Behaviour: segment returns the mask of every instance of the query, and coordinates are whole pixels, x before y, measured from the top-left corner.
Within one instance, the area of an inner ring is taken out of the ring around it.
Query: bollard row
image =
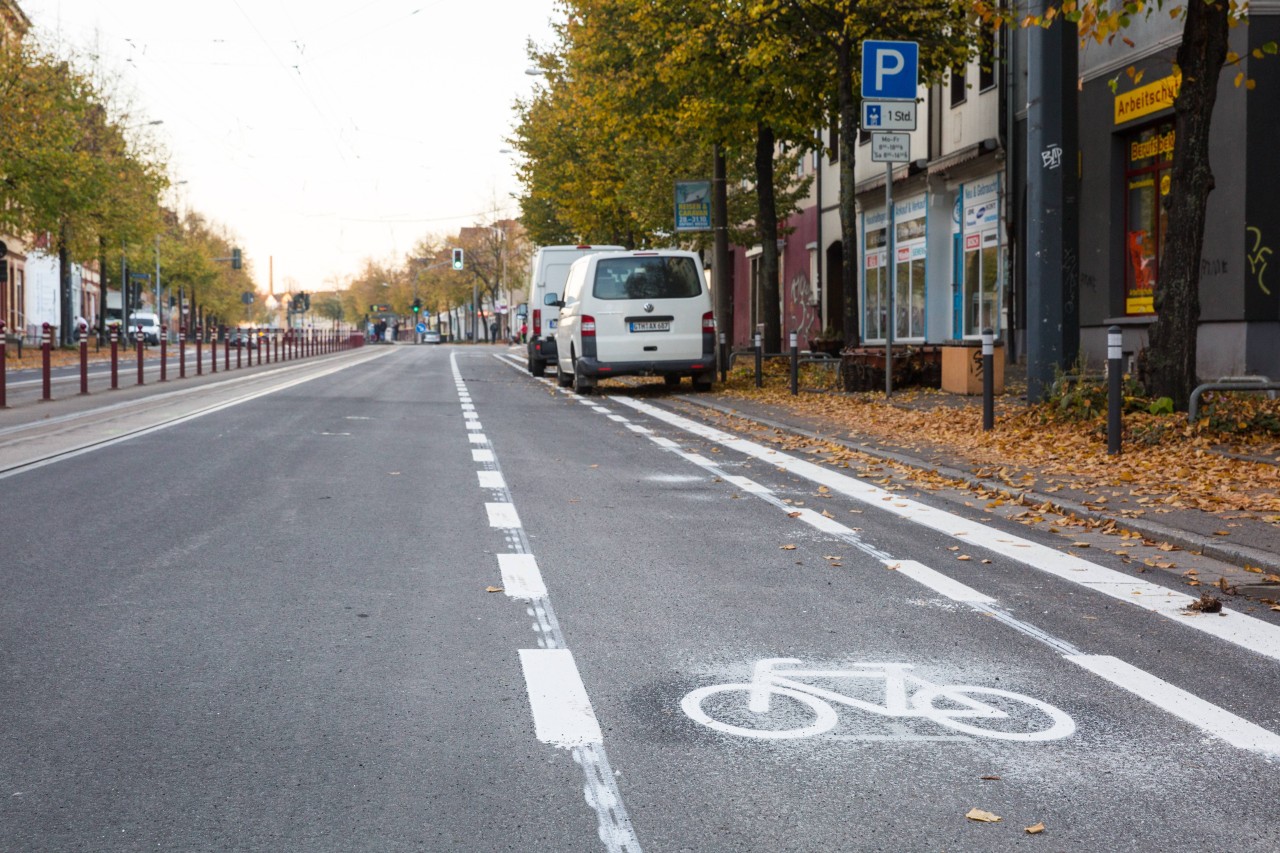
[[[338,333],[313,330],[267,330],[252,329],[236,349],[236,367],[253,366],[257,366],[291,360],[344,351],[362,346],[364,337],[353,334],[344,337]],[[52,370],[53,326],[46,322],[41,325],[41,401],[52,401]],[[79,341],[79,395],[89,395],[88,348],[89,325],[82,322],[78,325]],[[114,324],[109,330],[110,352],[110,390],[119,390],[121,328]],[[7,408],[7,347],[4,332],[8,326],[0,319],[0,409]],[[135,334],[136,358],[136,385],[145,385],[145,333],[140,325]],[[159,383],[168,382],[168,326],[160,326]],[[187,378],[187,326],[181,325],[178,332],[179,354],[179,378]],[[205,329],[197,324],[195,330],[196,376],[203,376]],[[209,364],[210,374],[218,371],[217,340],[211,339]],[[231,371],[231,338],[224,336],[223,370]]]

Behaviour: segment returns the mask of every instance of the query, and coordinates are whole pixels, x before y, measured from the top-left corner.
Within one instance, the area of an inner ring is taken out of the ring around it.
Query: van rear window
[[[650,257],[603,259],[597,263],[593,289],[594,298],[605,300],[688,298],[697,297],[702,291],[702,285],[696,264],[689,257]]]

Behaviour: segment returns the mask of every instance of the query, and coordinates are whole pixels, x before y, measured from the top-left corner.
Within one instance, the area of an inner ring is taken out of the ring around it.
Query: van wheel
[[[714,375],[713,373],[705,373],[693,377],[693,390],[697,392],[708,392],[712,390]]]
[[[545,376],[546,364],[541,358],[529,357],[527,366],[529,373],[534,377],[541,377]]]
[[[557,385],[561,388],[567,388],[573,384],[573,376],[565,371],[562,366],[557,366]]]
[[[680,384],[681,378],[679,374],[667,374],[663,376],[665,385],[669,388],[678,386]]]

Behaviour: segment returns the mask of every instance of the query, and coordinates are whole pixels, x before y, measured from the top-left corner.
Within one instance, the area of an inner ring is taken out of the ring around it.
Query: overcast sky
[[[194,209],[229,227],[240,240],[261,291],[268,287],[268,257],[274,257],[275,291],[290,277],[305,291],[356,275],[364,258],[400,259],[424,233],[447,234],[487,216],[496,204],[515,216],[513,155],[500,153],[513,124],[512,103],[532,90],[525,42],[550,43],[553,0],[129,0],[18,0],[40,36],[100,57],[104,67],[118,73],[136,108],[136,122],[162,120],[162,125],[146,128],[171,154],[171,180],[187,182],[172,189],[169,202]]]

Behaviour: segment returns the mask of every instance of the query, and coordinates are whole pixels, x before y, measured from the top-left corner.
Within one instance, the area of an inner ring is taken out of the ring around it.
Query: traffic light
[[[233,248],[232,251],[231,265],[233,270],[238,270],[242,269],[242,253],[240,248]]]
[[[455,270],[460,270],[464,269],[464,256],[462,248],[454,248],[452,251],[452,268]]]
[[[412,309],[413,313],[418,315],[421,311],[421,298],[415,298],[413,302]]]

